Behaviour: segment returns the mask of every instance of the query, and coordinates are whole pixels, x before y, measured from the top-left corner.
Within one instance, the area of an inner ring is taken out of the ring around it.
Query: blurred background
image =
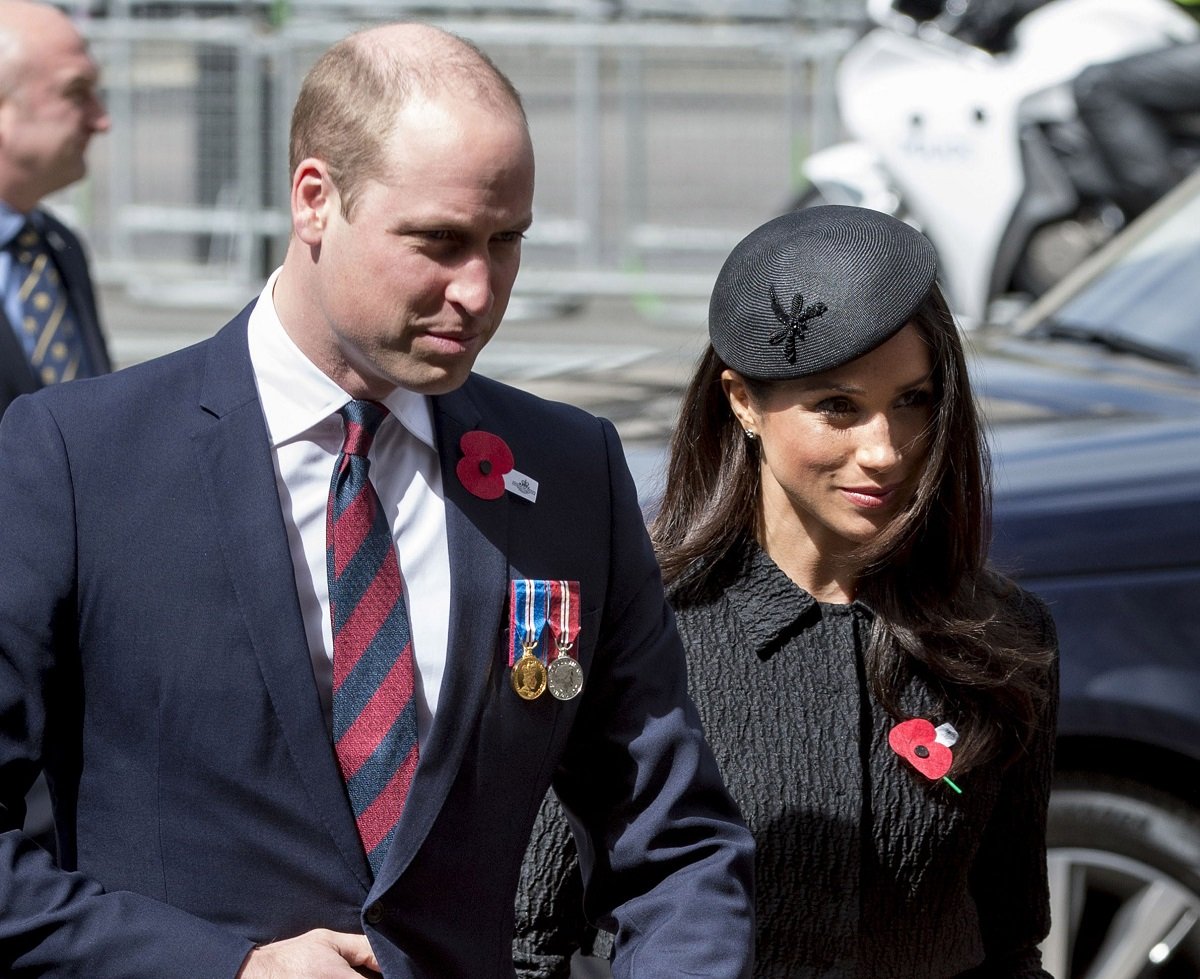
[[[113,129],[89,149],[89,178],[51,198],[49,204],[82,232],[104,291],[103,314],[119,364],[143,359],[204,335],[256,293],[283,253],[289,228],[286,151],[290,110],[302,77],[321,50],[358,26],[395,18],[426,19],[473,39],[492,55],[525,97],[538,159],[536,211],[509,321],[572,322],[586,335],[637,323],[634,335],[606,334],[612,345],[634,349],[617,368],[660,352],[690,357],[702,340],[707,292],[724,255],[751,228],[788,208],[824,202],[863,204],[896,214],[926,231],[941,253],[943,282],[965,328],[1008,321],[1136,216],[1093,133],[1078,113],[1073,86],[1086,68],[1132,55],[1198,41],[1200,23],[1188,0],[455,0],[439,3],[370,4],[348,0],[267,0],[239,2],[83,0],[59,4],[76,18],[99,60]],[[1190,92],[1196,111],[1167,113],[1171,183],[1200,161],[1200,58],[1193,73],[1168,80],[1173,90]],[[687,327],[691,346],[668,328]],[[483,366],[504,371],[493,352]]]
[[[839,131],[831,76],[864,11],[853,0],[511,0],[388,5],[321,0],[250,3],[116,2],[60,5],[76,16],[100,64],[113,129],[89,150],[89,179],[52,198],[51,205],[84,234],[107,297],[105,319],[122,363],[156,352],[151,336],[128,337],[124,301],[162,308],[161,330],[188,330],[189,317],[165,316],[165,310],[236,310],[254,294],[282,256],[289,227],[286,150],[290,110],[303,75],[321,50],[353,29],[373,21],[407,17],[438,23],[479,43],[513,79],[525,99],[539,161],[534,225],[528,239],[514,311],[566,312],[604,297],[631,301],[647,316],[695,318],[724,254],[749,229],[785,208],[798,192],[799,164],[813,149],[833,143]]]

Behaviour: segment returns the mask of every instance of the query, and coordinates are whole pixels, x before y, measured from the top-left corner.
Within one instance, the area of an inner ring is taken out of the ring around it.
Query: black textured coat
[[[678,610],[677,619],[688,650],[692,689],[716,757],[757,843],[757,977],[860,977],[910,979],[957,976],[1043,978],[1037,946],[1050,925],[1043,834],[1052,760],[1056,697],[1050,696],[1035,746],[1007,767],[995,761],[959,778],[962,794],[918,775],[888,745],[887,733],[895,723],[868,694],[862,664],[872,613],[862,604],[820,604],[796,585],[758,548],[749,549],[737,578],[718,598]],[[567,976],[571,951],[591,940],[581,909],[582,888],[566,823],[551,797],[539,817],[524,868],[517,909],[516,963],[524,979]],[[1021,592],[1015,598],[1036,642],[1054,644],[1053,625],[1043,605]],[[906,710],[940,724],[929,692],[914,682],[903,697]]]

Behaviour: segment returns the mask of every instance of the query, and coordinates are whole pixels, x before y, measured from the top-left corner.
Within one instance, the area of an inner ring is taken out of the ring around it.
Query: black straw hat
[[[721,268],[710,300],[709,329],[711,342],[722,362],[745,376],[764,380],[797,378],[836,368],[874,349],[900,330],[932,290],[937,270],[935,250],[929,240],[903,221],[870,209],[838,205],[826,205],[796,210],[765,223],[737,244]]]

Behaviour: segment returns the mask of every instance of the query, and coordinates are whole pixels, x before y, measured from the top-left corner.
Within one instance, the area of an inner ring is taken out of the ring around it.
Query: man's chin
[[[461,359],[458,363],[446,366],[427,365],[421,370],[401,372],[396,379],[396,385],[423,395],[433,396],[447,394],[461,387],[466,381],[473,368],[475,357]]]

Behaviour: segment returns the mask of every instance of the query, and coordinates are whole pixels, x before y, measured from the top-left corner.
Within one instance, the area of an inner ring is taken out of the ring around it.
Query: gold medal
[[[546,587],[544,582],[530,579],[512,579],[510,586],[510,619],[511,645],[509,654],[510,678],[513,689],[521,698],[531,701],[540,697],[546,689],[547,675],[545,663],[536,653],[545,625]]]
[[[512,686],[518,695],[527,700],[535,700],[544,693],[547,683],[547,671],[540,659],[531,652],[532,647],[526,647],[520,659],[512,666],[511,675]]]
[[[578,661],[567,652],[560,651],[559,655],[551,662],[547,672],[547,685],[552,695],[559,700],[571,700],[579,694],[583,685],[583,671]]]

